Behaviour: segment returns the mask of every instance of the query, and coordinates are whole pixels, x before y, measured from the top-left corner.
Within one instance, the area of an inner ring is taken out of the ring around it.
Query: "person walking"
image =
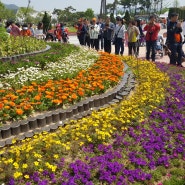
[[[100,28],[99,35],[98,34],[99,46],[100,44],[99,49],[100,47],[102,51],[104,47],[103,41],[104,43],[103,36],[103,31],[104,25],[103,21],[101,17],[98,17],[98,19],[97,23]]]
[[[87,32],[86,32],[85,36],[85,40],[84,45],[89,47],[90,49],[90,35],[89,34],[90,24],[88,19],[84,19],[84,25]]]
[[[145,36],[146,42],[146,59],[149,60],[150,60],[150,52],[151,54],[151,58],[154,63],[155,61],[155,51],[156,43],[158,36],[159,30],[160,32],[160,28],[159,24],[155,23],[155,16],[153,15],[152,14],[149,18],[149,23],[145,25],[144,30],[145,32],[146,30],[146,38]]]
[[[181,22],[178,22],[178,15],[177,13],[173,13],[170,15],[170,19],[169,22],[167,26],[167,36],[166,43],[168,46],[171,52],[170,59],[170,64],[172,65],[176,65],[176,64],[181,67],[183,67],[182,64],[182,37],[181,35],[182,31]]]
[[[82,18],[78,20],[78,24],[74,27],[77,29],[77,35],[80,45],[85,45],[85,38],[87,31],[85,26],[83,22],[83,19]]]
[[[11,27],[10,34],[10,35],[15,36],[20,36],[21,34],[21,32],[19,28],[15,23],[13,20],[12,22],[10,22]]]
[[[98,36],[100,31],[100,27],[96,24],[96,18],[93,18],[92,20],[92,24],[90,26],[89,32],[90,38],[90,42],[91,48],[95,48],[98,52],[99,48],[99,43]]]
[[[127,29],[128,37],[128,55],[130,55],[137,56],[136,51],[137,42],[137,38],[139,34],[139,29],[138,29],[136,25],[135,27],[135,21],[133,20],[129,22],[129,25]]]
[[[124,49],[125,33],[125,26],[123,22],[123,19],[120,17],[118,17],[116,18],[117,24],[115,28],[114,35],[115,52],[116,55],[123,55]]]
[[[104,51],[110,53],[111,53],[111,42],[113,37],[114,29],[114,25],[111,21],[110,23],[110,18],[108,15],[105,22],[105,25],[103,29],[104,46]]]

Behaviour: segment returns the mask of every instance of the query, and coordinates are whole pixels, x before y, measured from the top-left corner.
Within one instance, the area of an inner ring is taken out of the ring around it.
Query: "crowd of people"
[[[163,36],[159,34],[161,28],[160,23],[156,22],[155,16],[153,15],[149,16],[149,21],[145,25],[141,25],[141,20],[130,20],[127,24],[124,19],[120,17],[116,17],[116,24],[112,23],[108,15],[104,21],[100,18],[94,18],[91,20],[83,19],[79,19],[78,24],[74,25],[77,30],[77,36],[80,44],[93,48],[97,50],[103,50],[106,52],[111,53],[112,43],[115,47],[115,55],[123,55],[125,46],[128,46],[128,55],[139,56],[139,50],[142,40],[146,41],[145,42],[146,48],[146,59],[155,62],[157,50],[162,50],[164,44],[170,51],[170,64],[174,64],[182,67],[182,57],[185,56],[182,48],[184,39],[182,36],[183,34],[185,38],[185,19],[183,23],[178,21],[178,14],[172,13],[169,17],[167,24],[167,36],[165,44]]]
[[[20,25],[19,23],[15,23],[14,21],[7,21],[5,26],[7,33],[13,36],[21,36],[34,37],[37,39],[43,39],[49,41],[59,41],[65,43],[69,42],[68,41],[68,30],[63,23],[57,24],[54,30],[55,31],[49,30],[48,29],[46,33],[43,32],[43,23],[41,22],[38,23],[38,25],[33,27],[33,25],[32,23],[24,24]]]

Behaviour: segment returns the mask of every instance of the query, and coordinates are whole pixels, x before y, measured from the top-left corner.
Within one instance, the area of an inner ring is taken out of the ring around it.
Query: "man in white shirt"
[[[90,25],[89,32],[90,40],[91,48],[95,48],[98,52],[99,48],[99,43],[98,36],[100,31],[100,27],[96,24],[96,18],[93,18],[92,20],[92,24]]]

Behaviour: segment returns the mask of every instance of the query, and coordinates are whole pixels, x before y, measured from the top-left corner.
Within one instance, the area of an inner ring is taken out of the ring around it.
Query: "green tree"
[[[85,11],[84,15],[86,18],[91,19],[94,17],[94,11],[90,8],[89,8]]]
[[[128,7],[130,10],[131,4],[131,0],[120,0],[119,4],[123,6],[124,10],[124,13]]]
[[[37,12],[31,7],[26,7],[28,8],[24,7],[20,7],[16,15],[16,19],[19,21],[23,23],[23,22],[26,23],[30,22],[34,22],[35,17],[34,19],[33,15],[35,13]]]
[[[5,7],[3,3],[2,4],[0,0],[0,18],[3,19],[7,20],[12,19],[10,20],[15,20],[15,16],[16,12],[13,10],[9,10]]]
[[[45,35],[50,28],[51,30],[51,16],[49,16],[47,12],[45,12],[42,20],[43,24],[43,33],[45,33]]]
[[[124,18],[125,19],[127,24],[128,24],[131,18],[131,17],[128,10],[126,10]]]

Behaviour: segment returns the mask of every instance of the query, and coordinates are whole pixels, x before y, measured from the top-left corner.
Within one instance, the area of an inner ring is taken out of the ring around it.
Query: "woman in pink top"
[[[18,29],[18,25],[17,27],[14,22],[11,22],[11,29],[10,34],[13,36],[20,36],[21,34],[21,32],[19,28]]]

